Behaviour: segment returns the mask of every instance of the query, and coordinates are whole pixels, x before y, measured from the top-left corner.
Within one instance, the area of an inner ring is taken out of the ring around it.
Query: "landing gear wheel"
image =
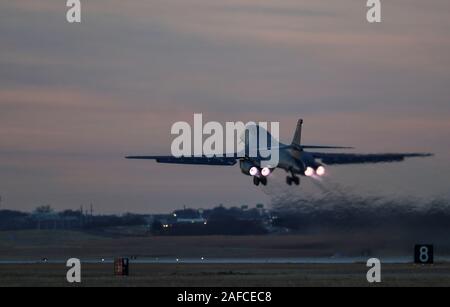
[[[255,177],[254,175],[253,180],[254,185],[259,186],[260,182],[260,180],[256,175]]]
[[[292,185],[292,177],[287,176],[286,178],[286,182],[288,185]]]
[[[267,184],[267,178],[265,177],[261,178],[260,177],[260,181],[265,187]]]
[[[300,183],[300,178],[296,176],[294,177],[292,177],[292,179],[296,186],[297,184],[297,187]]]

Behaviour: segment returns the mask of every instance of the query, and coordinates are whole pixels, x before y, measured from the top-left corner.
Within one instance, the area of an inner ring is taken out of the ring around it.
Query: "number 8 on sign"
[[[434,253],[433,249],[433,245],[428,245],[423,244],[421,245],[416,245],[414,254],[415,256],[415,263],[420,264],[433,264],[434,260],[433,253]]]

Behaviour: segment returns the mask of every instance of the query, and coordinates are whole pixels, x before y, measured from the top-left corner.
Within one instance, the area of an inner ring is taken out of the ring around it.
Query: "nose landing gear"
[[[286,182],[288,185],[292,185],[293,183],[298,186],[300,183],[300,178],[296,176],[293,173],[292,176],[287,176],[286,178]]]

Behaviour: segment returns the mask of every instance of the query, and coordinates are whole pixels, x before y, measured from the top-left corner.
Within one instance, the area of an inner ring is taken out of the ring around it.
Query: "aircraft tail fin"
[[[294,136],[292,141],[292,145],[299,146],[301,146],[302,130],[303,123],[303,119],[299,119],[297,123],[297,124]]]
[[[294,136],[292,142],[290,146],[295,147],[302,150],[305,149],[353,149],[353,147],[343,146],[331,146],[311,145],[303,145],[301,144],[302,138],[302,133],[303,119],[299,119],[297,123],[297,124]]]

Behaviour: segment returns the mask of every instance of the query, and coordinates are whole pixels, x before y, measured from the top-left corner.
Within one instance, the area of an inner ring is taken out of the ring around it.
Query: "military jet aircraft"
[[[300,176],[309,177],[320,177],[326,175],[326,165],[342,165],[376,163],[401,162],[407,158],[420,157],[428,157],[434,155],[430,153],[385,153],[369,154],[347,153],[337,153],[308,151],[306,150],[345,149],[352,149],[352,147],[328,146],[306,145],[302,145],[301,141],[303,120],[299,118],[292,142],[289,145],[280,143],[277,147],[279,151],[279,161],[276,167],[262,167],[263,158],[259,156],[255,157],[251,157],[247,154],[236,154],[210,157],[204,156],[183,156],[179,157],[169,156],[128,156],[127,159],[145,159],[154,160],[159,163],[184,164],[225,166],[233,166],[239,161],[240,168],[243,174],[251,176],[255,185],[267,185],[267,179],[273,171],[277,168],[285,170],[288,174],[285,181],[289,185],[300,185]],[[245,141],[247,147],[248,141],[248,134],[246,134]],[[266,131],[269,139],[273,137]],[[271,148],[269,140],[267,148]],[[257,129],[263,129],[261,126]],[[245,152],[248,153],[248,147]]]

